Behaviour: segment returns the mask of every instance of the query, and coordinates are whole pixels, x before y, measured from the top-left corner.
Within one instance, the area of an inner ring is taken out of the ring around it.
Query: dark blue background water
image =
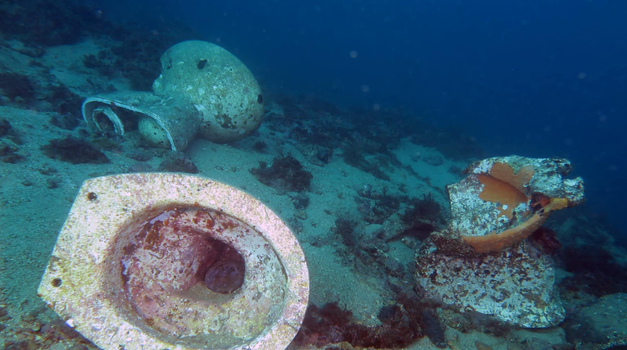
[[[515,154],[538,157],[563,156],[573,160],[576,175],[585,177],[589,199],[587,205],[602,213],[608,213],[615,224],[620,226],[627,196],[627,187],[624,183],[627,155],[627,1],[585,0],[488,0],[456,1],[445,0],[409,1],[362,0],[284,1],[172,1],[138,0],[131,2],[117,0],[101,5],[105,15],[113,19],[145,22],[149,27],[165,18],[177,18],[202,33],[205,39],[219,44],[238,56],[269,90],[315,95],[342,105],[379,106],[383,108],[401,108],[433,123],[460,126],[492,155]]]

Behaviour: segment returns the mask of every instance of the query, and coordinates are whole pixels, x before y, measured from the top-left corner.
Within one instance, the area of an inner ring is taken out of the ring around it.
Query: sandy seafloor
[[[343,262],[346,251],[340,238],[335,237],[332,230],[337,212],[348,218],[360,218],[353,198],[362,187],[369,186],[376,192],[386,188],[390,194],[405,194],[418,199],[430,192],[436,201],[448,209],[445,185],[459,181],[463,175],[450,172],[451,168],[463,169],[469,163],[448,159],[437,150],[402,140],[393,152],[402,165],[382,169],[391,178],[387,182],[345,163],[341,157],[335,156],[324,166],[311,161],[307,148],[262,124],[254,135],[233,144],[217,144],[197,138],[186,153],[199,169],[199,174],[242,189],[265,203],[287,222],[299,222],[297,236],[307,257],[311,282],[310,302],[320,306],[335,301],[342,307],[351,311],[358,322],[368,325],[378,325],[377,314],[381,306],[393,303],[393,296],[380,280]],[[0,306],[9,313],[1,317],[4,327],[0,334],[0,348],[8,348],[17,341],[36,337],[56,317],[35,294],[57,237],[79,188],[84,180],[97,176],[131,172],[135,170],[155,171],[162,159],[158,156],[141,163],[126,156],[127,149],[105,152],[112,162],[105,164],[72,164],[43,156],[40,147],[51,140],[77,134],[84,124],[71,131],[52,126],[49,122],[52,112],[25,109],[8,103],[0,107],[0,117],[11,122],[14,139],[20,142],[18,153],[26,157],[15,164],[0,162]],[[110,84],[121,90],[128,89],[128,83],[120,78],[111,80],[83,67],[80,62],[83,55],[96,52],[102,43],[88,40],[76,45],[49,48],[39,61],[52,77],[83,97],[99,92],[99,88]],[[289,154],[301,162],[313,176],[309,193],[310,203],[303,212],[295,210],[291,195],[260,183],[249,170],[259,166],[260,160],[270,163],[278,154]],[[477,329],[463,333],[447,325],[446,336],[450,349],[527,349],[523,345],[531,339],[550,345],[566,344],[564,330],[559,327],[543,330],[511,330],[507,337],[497,337]],[[0,64],[30,76],[41,77],[43,68],[23,63],[32,60],[11,48],[1,47]],[[390,243],[389,254],[405,265],[410,266],[415,252],[399,240]],[[91,347],[69,337],[50,345],[55,349],[77,349]],[[409,349],[437,349],[425,336]],[[261,139],[269,146],[262,152],[254,151],[253,144]],[[266,103],[266,113],[281,113],[272,100]],[[440,165],[431,165],[423,160],[435,157],[443,159]],[[365,230],[378,230],[377,225],[369,225]],[[345,343],[337,348],[350,348]]]

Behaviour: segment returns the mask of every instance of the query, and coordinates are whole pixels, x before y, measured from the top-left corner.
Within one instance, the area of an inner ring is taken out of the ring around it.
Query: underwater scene
[[[154,0],[2,0],[0,10],[0,349],[128,349],[274,349],[627,350],[627,234],[624,223],[627,155],[627,2],[611,0],[395,0],[244,1]]]

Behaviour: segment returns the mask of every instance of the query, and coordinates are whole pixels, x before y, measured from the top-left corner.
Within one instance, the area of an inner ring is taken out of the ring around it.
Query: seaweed
[[[402,222],[406,225],[406,229],[399,235],[392,238],[400,238],[406,236],[414,236],[421,240],[426,239],[433,232],[444,225],[445,221],[443,207],[435,200],[430,192],[421,199],[414,199],[409,203],[409,207],[401,217]]]
[[[428,193],[423,195],[422,199],[414,199],[409,203],[410,209],[406,211],[402,218],[403,222],[408,225],[410,225],[420,219],[425,219],[436,222],[443,222],[444,219],[442,206],[434,199],[432,193]]]
[[[564,279],[560,284],[561,287],[571,291],[582,291],[597,297],[618,293],[627,293],[627,271],[626,266],[615,259],[613,255],[602,247],[584,245],[580,246],[570,245],[559,251],[558,255],[560,259],[561,264],[565,270],[573,274]]]
[[[191,173],[195,174],[199,172],[198,168],[196,166],[190,158],[183,153],[173,151],[169,151],[166,155],[165,159],[161,162],[158,168],[159,171],[174,172],[178,172]]]
[[[82,102],[82,98],[68,89],[68,87],[62,84],[50,86],[46,99],[48,101],[53,105],[56,112],[63,115],[70,115],[76,119],[76,124],[78,124],[78,120],[80,117],[80,113]]]
[[[72,130],[79,125],[79,121],[74,115],[70,114],[55,114],[50,119],[50,123],[55,126],[67,130]]]
[[[267,150],[267,146],[266,142],[262,141],[258,141],[254,143],[253,148],[256,151],[262,153],[266,151]]]
[[[13,164],[25,158],[23,156],[17,153],[16,154],[17,148],[3,142],[0,142],[0,161],[7,163]]]
[[[406,197],[401,195],[400,196],[387,194],[387,188],[385,188],[379,193],[370,190],[370,186],[365,186],[358,190],[359,197],[355,197],[355,201],[358,206],[358,210],[362,215],[365,221],[371,224],[381,224],[398,210],[402,201],[406,200]]]
[[[20,100],[28,102],[34,100],[35,89],[33,84],[27,76],[21,74],[10,72],[0,73],[0,88],[5,96],[16,102]]]
[[[389,348],[404,348],[426,335],[430,338],[435,345],[441,348],[446,347],[444,340],[444,332],[434,311],[424,308],[417,297],[400,293],[396,300],[397,304],[383,306],[377,316],[383,325],[370,327],[354,321],[352,313],[339,307],[337,302],[326,303],[321,309],[314,304],[309,305],[301,328],[295,338],[294,343],[300,346],[313,345],[319,347],[337,343],[346,342],[355,347],[380,349]]]
[[[363,171],[367,172],[380,179],[388,181],[390,180],[389,176],[383,172],[377,164],[366,159],[365,155],[369,153],[364,149],[363,145],[351,144],[345,147],[344,147],[342,155],[345,162],[346,163]]]
[[[9,35],[16,37],[27,45],[44,46],[68,45],[76,43],[87,33],[102,33],[104,28],[112,24],[100,18],[98,12],[84,4],[79,0],[68,0],[61,2],[50,0],[36,0],[34,1],[6,1],[9,6],[3,6],[0,10],[0,31]]]
[[[0,118],[0,137],[2,137],[6,135],[11,131],[11,127],[10,122],[6,119],[2,118],[1,120]]]
[[[546,227],[542,226],[530,235],[530,242],[537,248],[541,250],[546,254],[550,255],[554,255],[558,252],[562,245],[558,239],[556,233],[552,230]]]
[[[293,191],[297,192],[308,191],[310,187],[310,183],[313,176],[309,171],[304,170],[302,164],[290,155],[282,157],[274,157],[272,166],[268,167],[266,162],[260,162],[259,167],[250,169],[250,171],[261,183],[274,188],[280,191]]]
[[[335,225],[332,229],[334,233],[340,236],[345,246],[350,247],[354,247],[356,243],[353,235],[355,227],[357,223],[355,221],[344,218],[339,218],[335,220]]]
[[[95,164],[109,163],[110,161],[108,157],[90,143],[84,140],[69,136],[62,139],[56,139],[52,140],[46,145],[41,146],[40,148],[44,154],[50,158],[55,159],[74,164],[90,163]]]

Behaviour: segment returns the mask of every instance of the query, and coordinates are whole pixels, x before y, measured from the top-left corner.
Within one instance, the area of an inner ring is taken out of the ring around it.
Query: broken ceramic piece
[[[565,178],[572,168],[569,161],[561,158],[549,158],[535,159],[516,156],[486,159],[472,164],[465,170],[469,175],[458,183],[447,186],[452,214],[449,226],[441,232],[434,232],[420,249],[416,256],[417,267],[416,280],[427,296],[457,307],[461,311],[474,311],[494,316],[504,322],[522,327],[541,328],[554,326],[563,320],[565,313],[555,289],[555,271],[551,256],[530,245],[525,239],[540,227],[552,212],[580,204],[585,200],[582,178],[569,179]]]
[[[573,169],[568,160],[560,158],[546,158],[536,159],[517,156],[490,158],[473,164],[465,170],[470,175],[458,183],[447,186],[452,214],[450,226],[447,231],[454,235],[458,235],[477,252],[482,253],[499,251],[520,242],[526,238],[548,218],[551,212],[580,204],[584,202],[584,191],[582,178],[568,179],[564,177]]]
[[[123,137],[128,128],[137,128],[144,140],[152,147],[169,148],[175,151],[183,151],[187,148],[189,143],[195,136],[200,123],[200,115],[193,105],[182,100],[147,92],[139,92],[127,91],[102,94],[90,97],[85,100],[82,107],[82,113],[89,126],[109,136],[118,135]]]

